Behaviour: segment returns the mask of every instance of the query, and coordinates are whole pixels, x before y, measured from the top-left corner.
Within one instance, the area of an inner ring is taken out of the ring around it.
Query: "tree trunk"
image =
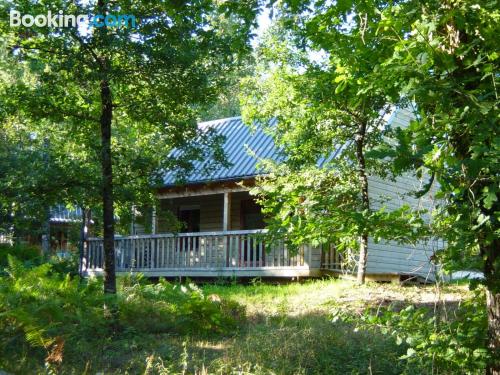
[[[111,135],[112,113],[113,109],[111,91],[107,78],[100,81],[101,97],[101,115],[100,119],[101,133],[101,154],[102,176],[103,221],[103,239],[104,261],[104,289],[105,293],[116,294],[115,258],[114,237],[113,177],[112,172],[111,141]]]
[[[368,179],[366,173],[366,166],[364,154],[365,139],[367,126],[365,122],[359,124],[357,133],[355,138],[356,150],[356,156],[358,164],[358,176],[360,183],[362,203],[363,211],[368,212],[370,206],[370,202],[368,192]],[[357,280],[358,284],[365,284],[365,277],[368,252],[368,236],[367,229],[363,226],[360,236],[360,246],[357,276]]]
[[[492,357],[491,361],[488,365],[487,374],[492,375],[500,375],[500,281],[498,273],[498,267],[500,247],[500,241],[495,240],[488,246],[482,247],[481,252],[485,259],[484,268],[484,272],[486,288],[486,303],[488,322],[488,347]]]
[[[500,375],[500,293],[487,290],[486,295],[486,299],[488,319],[488,334],[489,348],[492,354],[492,360],[488,368],[487,373],[491,375]]]
[[[100,125],[101,129],[101,156],[102,178],[103,223],[103,240],[104,262],[104,292],[110,294],[116,294],[115,254],[114,243],[114,211],[113,188],[112,162],[111,141],[111,133],[113,109],[112,95],[108,75],[110,66],[108,59],[104,54],[98,57],[101,78],[100,85],[101,107]],[[98,29],[97,37],[102,51],[105,51],[109,44],[106,25]],[[107,14],[107,2],[104,0],[98,0],[97,5],[98,12],[105,17]]]

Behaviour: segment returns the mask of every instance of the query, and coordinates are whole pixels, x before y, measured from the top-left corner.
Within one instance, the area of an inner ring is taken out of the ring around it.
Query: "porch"
[[[307,245],[302,246],[296,254],[292,254],[283,243],[272,245],[265,240],[265,230],[236,230],[227,231],[184,233],[172,234],[173,233],[128,236],[115,239],[116,265],[116,273],[138,272],[150,277],[296,277],[319,276],[322,272],[322,259],[321,250]],[[87,241],[87,249],[83,262],[83,270],[88,275],[103,273],[103,239],[92,238]]]

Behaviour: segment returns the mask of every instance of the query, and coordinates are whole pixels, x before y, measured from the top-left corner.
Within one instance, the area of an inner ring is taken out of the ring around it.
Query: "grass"
[[[404,346],[396,344],[392,338],[367,332],[357,331],[347,323],[332,321],[332,310],[339,307],[352,310],[362,309],[368,306],[376,307],[391,302],[422,305],[434,304],[437,298],[435,286],[402,286],[390,284],[372,284],[357,286],[348,281],[330,279],[278,285],[273,285],[257,282],[250,285],[228,285],[214,284],[201,286],[205,294],[235,301],[246,307],[248,318],[244,326],[225,336],[200,337],[175,334],[136,334],[131,338],[110,340],[102,351],[96,352],[91,348],[84,348],[80,364],[65,364],[65,372],[83,373],[130,374],[174,374],[178,373],[197,374],[380,374],[421,373],[420,369],[408,367],[407,363],[399,358],[406,350]],[[449,303],[456,303],[467,295],[467,287],[458,285],[445,287],[441,292],[441,298]]]

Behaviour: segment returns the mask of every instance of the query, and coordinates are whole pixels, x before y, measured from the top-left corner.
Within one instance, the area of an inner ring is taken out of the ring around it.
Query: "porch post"
[[[223,219],[223,231],[227,231],[230,230],[231,224],[231,192],[224,192],[224,196]],[[229,267],[230,262],[229,245],[229,236],[224,236],[223,239],[224,250],[226,267]]]
[[[224,194],[224,198],[223,219],[223,231],[227,231],[231,229],[231,193],[229,192],[225,192]]]
[[[157,232],[157,220],[156,209],[156,205],[154,205],[152,211],[152,234],[156,234]]]

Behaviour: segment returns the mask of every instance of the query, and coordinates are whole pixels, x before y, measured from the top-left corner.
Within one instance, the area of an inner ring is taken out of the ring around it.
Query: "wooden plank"
[[[228,192],[224,192],[223,214],[223,229],[224,231],[228,231],[230,230],[231,220],[231,201],[232,195],[231,197],[231,192],[227,191]]]
[[[250,239],[248,235],[246,238],[246,244],[245,242],[246,248],[246,262],[245,266],[248,267],[252,266],[251,265],[251,261],[250,246]]]
[[[182,233],[170,233],[152,234],[138,235],[124,236],[119,239],[141,239],[145,238],[148,239],[152,238],[175,237],[183,237],[196,236],[201,234],[199,233],[203,233],[203,235],[209,235],[216,236],[234,234],[263,234],[267,233],[267,229],[256,229],[254,230],[240,230],[218,231],[212,231],[208,232],[206,231],[202,232]],[[88,239],[90,241],[102,241],[102,238],[93,237]]]
[[[261,240],[259,242],[259,266],[261,267],[265,265],[265,249],[264,242],[265,241]]]
[[[175,240],[174,259],[173,265],[176,266],[180,266],[180,242],[181,238],[179,237],[178,236]]]
[[[278,254],[277,261],[277,265],[275,266],[280,267],[281,265],[281,253],[282,245],[281,247],[281,242],[282,241],[278,242],[277,247],[275,250],[276,250]]]
[[[155,259],[156,253],[155,243],[156,239],[154,238],[152,238],[148,243],[149,251],[148,264],[149,268],[154,268],[155,264],[156,258]]]
[[[209,255],[211,244],[211,238],[212,237],[209,236],[205,237],[205,248],[204,263],[204,267],[209,267]]]
[[[165,267],[165,248],[167,240],[168,239],[162,238],[161,241],[161,255],[161,267]]]
[[[238,248],[237,244],[238,238],[237,240],[237,236],[233,235],[230,236],[231,254],[231,258],[229,267],[233,267],[237,265],[237,260],[238,253],[237,248]]]
[[[251,242],[252,240],[252,251],[253,263],[253,267],[257,267],[257,242],[255,237],[252,237]]]

